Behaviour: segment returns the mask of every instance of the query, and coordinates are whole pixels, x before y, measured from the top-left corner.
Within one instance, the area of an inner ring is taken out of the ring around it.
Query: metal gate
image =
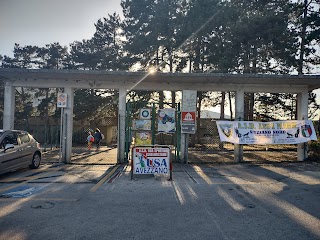
[[[180,154],[180,145],[181,131],[180,120],[181,116],[180,107],[180,103],[174,104],[175,113],[174,116],[175,127],[175,131],[171,133],[159,132],[158,129],[158,111],[160,110],[159,103],[139,102],[127,102],[126,107],[125,148],[125,157],[127,161],[131,158],[130,151],[132,146],[143,145],[165,145],[170,147],[173,157],[173,161],[178,161]],[[172,103],[164,103],[164,105],[172,106]],[[145,141],[143,141],[141,136],[143,136]]]

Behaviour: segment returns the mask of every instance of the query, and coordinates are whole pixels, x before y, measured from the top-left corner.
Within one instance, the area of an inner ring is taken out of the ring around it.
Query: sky
[[[95,31],[94,24],[100,19],[116,12],[121,15],[122,11],[120,4],[121,0],[41,0],[0,0],[0,55],[7,55],[13,58],[13,52],[14,44],[17,43],[21,46],[30,45],[34,45],[39,47],[43,47],[47,44],[58,42],[63,46],[67,46],[74,41],[80,41],[91,38]]]

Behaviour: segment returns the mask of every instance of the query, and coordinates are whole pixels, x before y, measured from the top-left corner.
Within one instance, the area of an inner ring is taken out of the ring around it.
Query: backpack
[[[106,138],[105,137],[103,133],[101,133],[101,138],[102,140]]]

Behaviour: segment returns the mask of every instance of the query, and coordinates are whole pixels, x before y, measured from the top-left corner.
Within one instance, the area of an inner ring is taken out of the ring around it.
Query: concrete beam
[[[16,80],[12,82],[12,86],[17,87],[23,86],[33,88],[60,88],[77,86],[77,88],[88,89],[115,89],[124,88],[130,90],[144,90],[148,91],[163,90],[177,91],[186,90],[192,90],[196,89],[199,91],[218,91],[235,92],[237,89],[242,88],[247,92],[283,93],[296,93],[300,92],[304,89],[308,91],[308,85],[281,85],[259,84],[250,84],[240,83],[236,84],[220,83],[216,83],[182,82],[184,81],[176,82],[170,82],[166,81],[152,82],[141,81],[141,82],[131,80],[116,82],[103,81],[77,80],[67,80],[45,81],[42,79],[31,80],[30,78],[26,80]]]

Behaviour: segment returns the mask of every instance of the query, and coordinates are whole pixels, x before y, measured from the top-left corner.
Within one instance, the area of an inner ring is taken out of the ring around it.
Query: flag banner
[[[311,140],[317,140],[316,133],[313,124],[311,120],[292,120],[288,121],[259,122],[253,121],[216,121],[217,126],[221,142],[230,142],[236,144],[257,144],[261,145],[270,144],[295,144],[307,142]]]

